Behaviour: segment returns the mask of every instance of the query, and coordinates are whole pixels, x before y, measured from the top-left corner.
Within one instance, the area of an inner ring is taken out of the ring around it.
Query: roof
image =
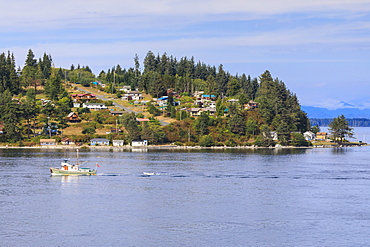
[[[144,118],[136,118],[137,121],[141,122],[150,121],[150,119]]]
[[[77,113],[72,112],[68,114],[68,117],[71,117],[75,114]]]
[[[217,110],[215,108],[207,107],[206,108],[202,108],[202,111],[207,111],[214,112]]]
[[[89,93],[86,93],[82,94],[71,94],[71,96],[86,96],[84,95],[96,96],[96,95]]]
[[[86,105],[104,105],[105,107],[105,103],[83,103]]]
[[[110,141],[108,139],[104,138],[94,138],[89,141]]]
[[[40,139],[40,142],[56,142],[56,140],[54,139]]]

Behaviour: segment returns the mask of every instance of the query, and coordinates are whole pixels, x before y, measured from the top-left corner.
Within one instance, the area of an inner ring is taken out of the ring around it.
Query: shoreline
[[[166,149],[177,150],[212,150],[235,149],[306,149],[325,148],[348,147],[354,147],[369,146],[369,144],[355,145],[346,145],[342,146],[336,145],[324,145],[308,146],[306,147],[302,146],[298,147],[294,146],[279,146],[269,147],[247,146],[238,146],[234,147],[220,146],[205,147],[197,146],[188,146],[166,145],[162,145],[154,146],[156,145],[146,146],[137,146],[139,147],[131,146],[91,146],[83,145],[85,146],[65,145],[34,146],[28,147],[30,146],[0,146],[0,149],[78,149],[90,149],[111,150],[109,149],[116,150],[150,150],[148,149],[157,150],[161,149],[166,150]]]

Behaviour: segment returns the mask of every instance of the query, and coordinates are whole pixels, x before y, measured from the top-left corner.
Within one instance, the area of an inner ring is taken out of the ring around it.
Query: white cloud
[[[233,0],[229,1],[219,0],[210,0],[206,1],[192,0],[183,0],[179,1],[167,0],[152,0],[130,1],[108,0],[104,1],[96,0],[85,1],[77,0],[54,1],[46,0],[22,1],[6,1],[6,7],[0,8],[0,26],[7,27],[37,27],[50,28],[67,27],[70,25],[80,25],[86,27],[90,25],[113,24],[118,20],[124,21],[123,26],[126,22],[135,24],[132,20],[139,22],[144,19],[147,24],[154,22],[158,19],[164,18],[161,25],[170,25],[174,22],[191,22],[213,20],[221,18],[227,18],[231,20],[240,19],[260,18],[266,16],[293,13],[299,13],[312,12],[317,15],[324,15],[336,13],[343,17],[355,14],[359,12],[364,13],[370,11],[370,3],[366,0],[313,0],[307,1],[285,0],[276,1],[274,0],[262,0],[258,1],[250,0]],[[171,22],[165,22],[170,18]],[[152,21],[147,22],[148,18]]]

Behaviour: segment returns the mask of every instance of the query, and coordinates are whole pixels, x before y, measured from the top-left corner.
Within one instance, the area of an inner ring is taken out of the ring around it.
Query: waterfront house
[[[303,135],[306,141],[311,141],[315,139],[315,134],[311,131],[307,131],[303,133]]]
[[[56,145],[56,140],[54,139],[40,139],[40,145],[43,146],[47,146]]]
[[[66,145],[71,145],[75,144],[74,141],[69,138],[65,138],[61,139],[61,144]]]
[[[123,146],[124,144],[124,140],[114,140],[112,141],[113,145],[114,146]]]
[[[328,139],[328,135],[327,132],[317,132],[316,135],[316,140],[324,140]]]
[[[148,146],[148,141],[146,140],[133,140],[131,144],[131,146],[139,147],[142,146]]]
[[[105,138],[95,138],[90,140],[90,145],[93,146],[108,146],[109,144],[109,140]]]

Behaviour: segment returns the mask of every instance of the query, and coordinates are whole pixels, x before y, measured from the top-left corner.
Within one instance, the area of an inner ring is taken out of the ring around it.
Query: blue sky
[[[0,0],[2,7],[0,11],[0,52],[14,52],[18,66],[23,66],[28,49],[32,49],[37,57],[41,57],[44,52],[51,54],[56,67],[69,68],[71,64],[89,65],[95,74],[119,64],[123,67],[132,67],[134,55],[138,54],[141,62],[149,50],[157,54],[167,53],[178,58],[194,56],[195,60],[217,66],[223,63],[224,69],[233,74],[245,73],[257,77],[266,70],[283,81],[292,92],[296,93],[302,105],[326,107],[332,109],[339,108],[346,102],[362,107],[370,107],[370,0],[312,0],[308,1],[294,0],[261,0],[257,1],[245,0],[231,0],[227,1],[211,0],[200,1],[188,0],[149,0],[133,1],[121,0],[89,1],[74,0],[54,1],[38,0],[28,1],[22,0],[10,1]]]

